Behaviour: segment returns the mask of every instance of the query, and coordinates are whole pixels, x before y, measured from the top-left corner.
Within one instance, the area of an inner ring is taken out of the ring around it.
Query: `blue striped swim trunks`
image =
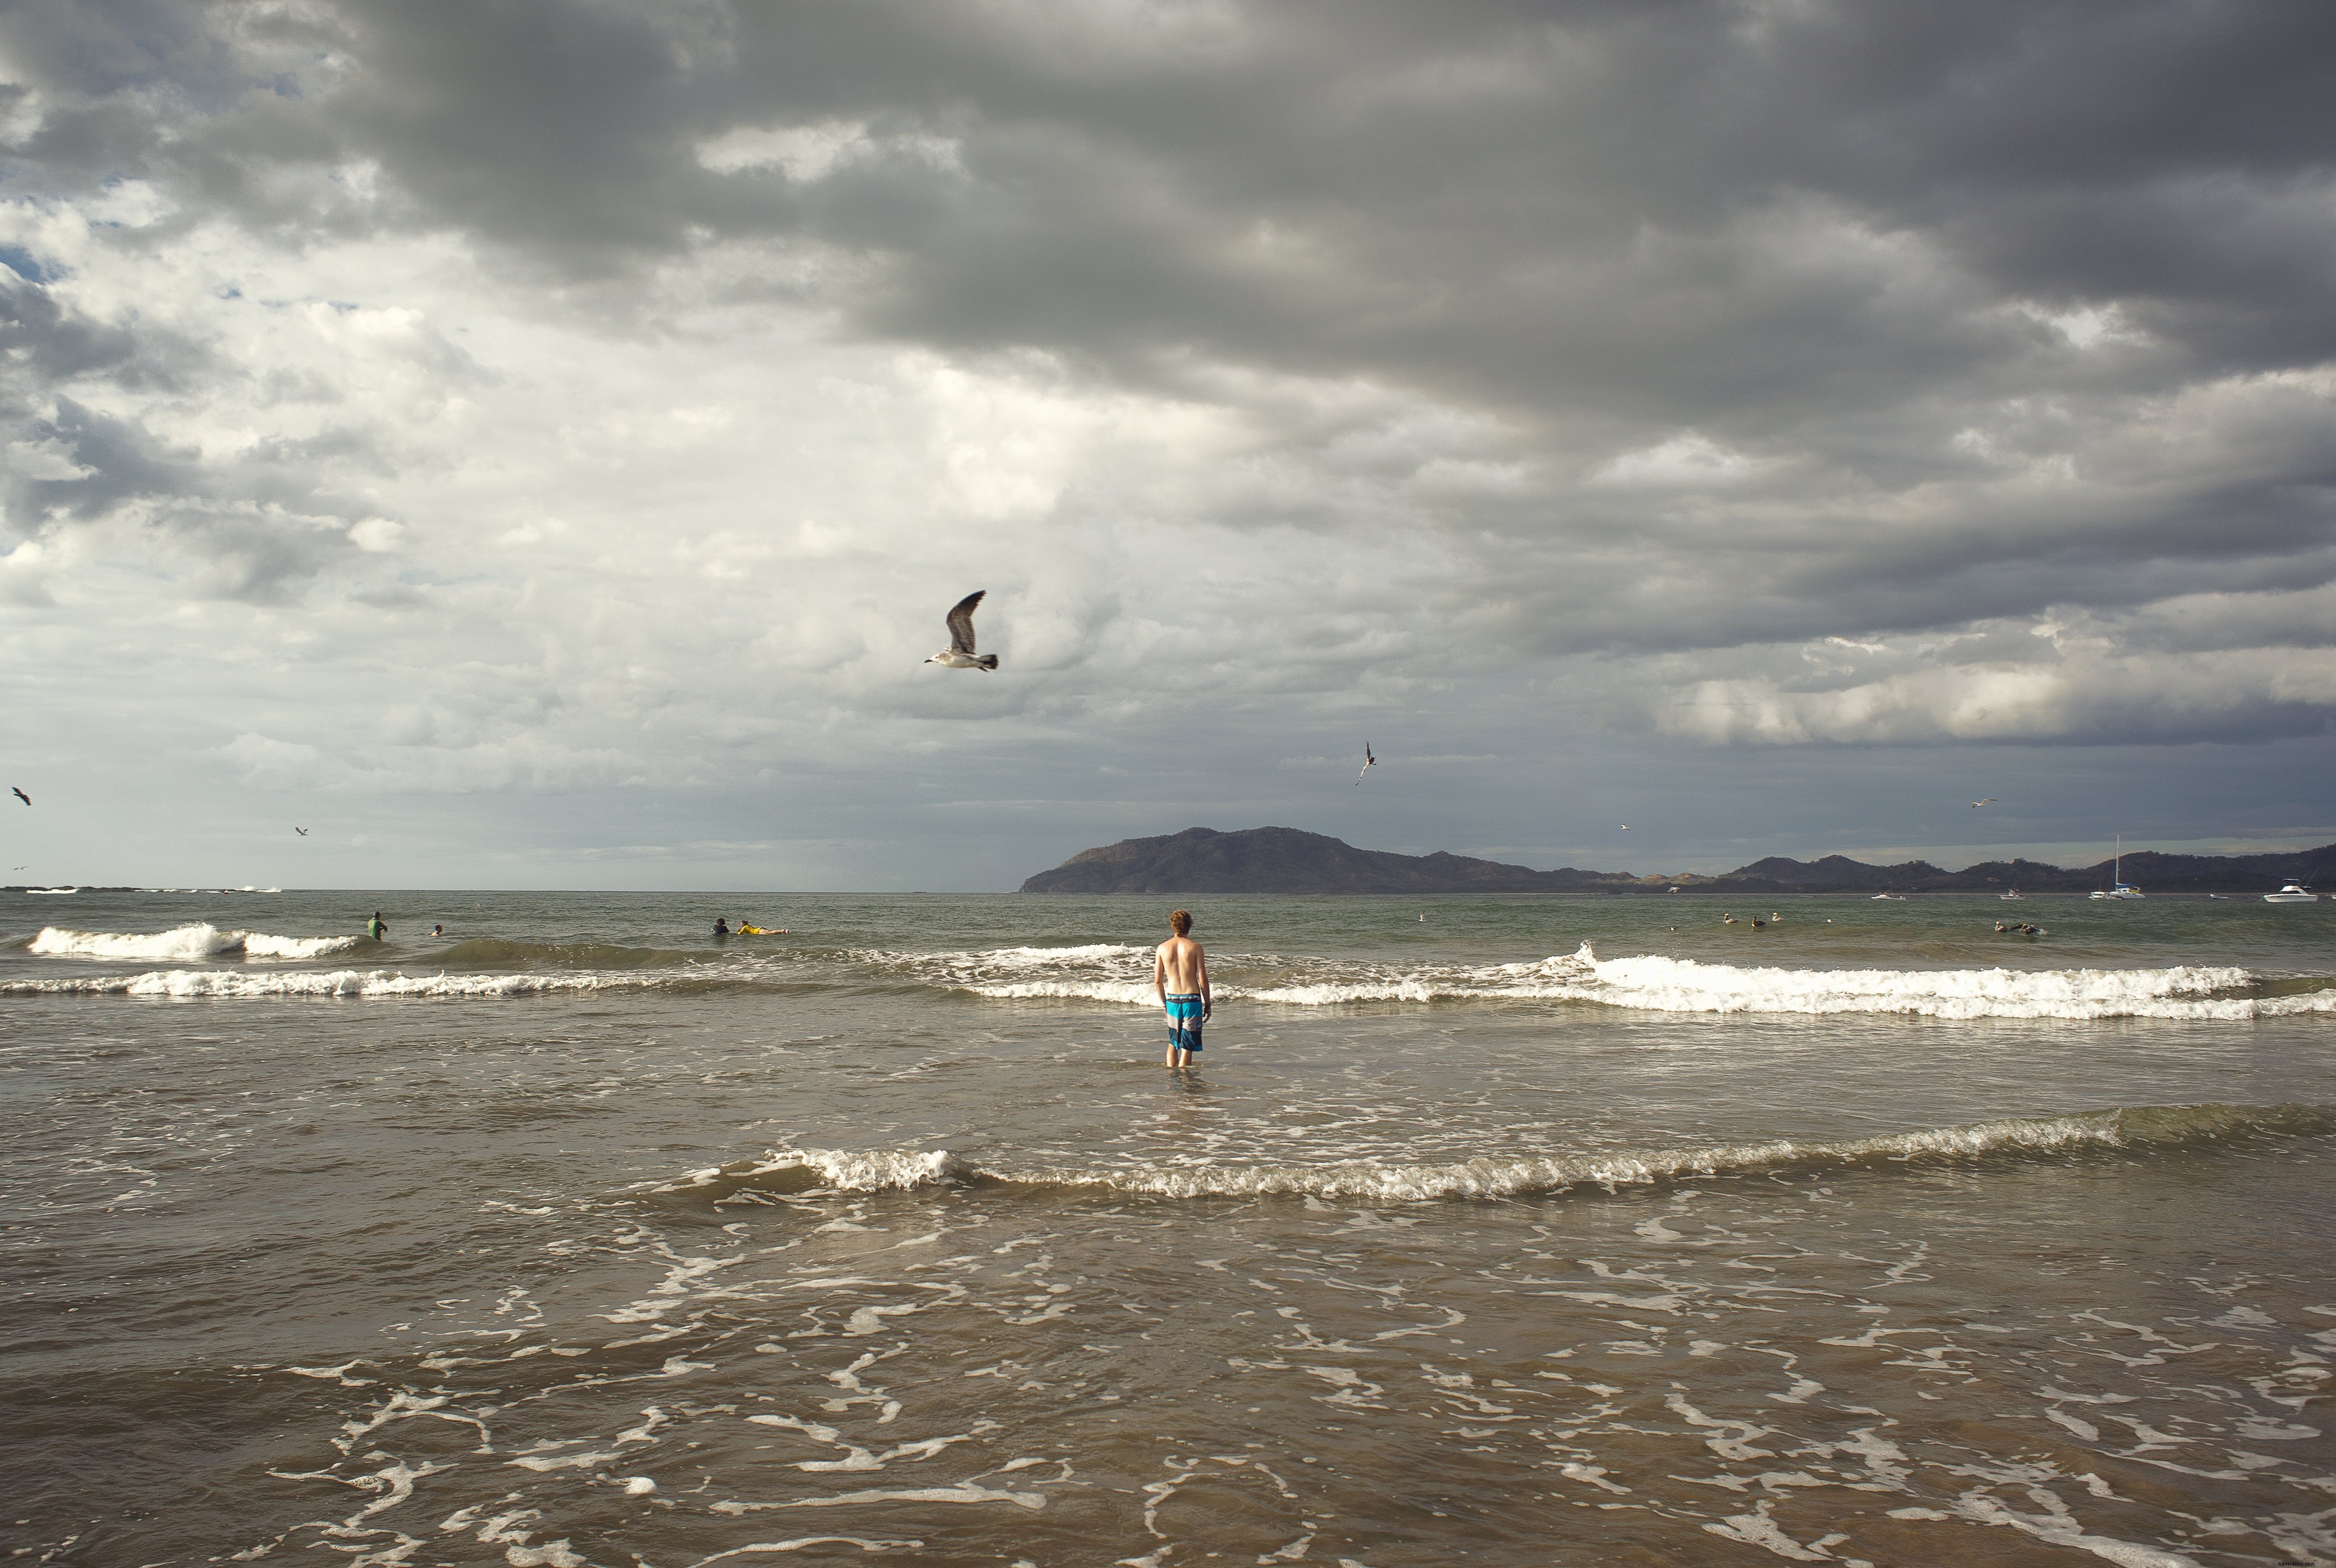
[[[1204,1006],[1203,998],[1198,994],[1168,994],[1163,998],[1170,1028],[1172,1049],[1198,1052],[1202,1049],[1202,1037]]]

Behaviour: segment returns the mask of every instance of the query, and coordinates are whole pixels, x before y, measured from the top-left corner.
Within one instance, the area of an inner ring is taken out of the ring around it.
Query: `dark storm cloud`
[[[881,282],[855,302],[873,325],[943,343],[1047,346],[1124,360],[1186,346],[1285,368],[1427,380],[1526,411],[1765,430],[1906,396],[1913,384],[2003,373],[2030,391],[2041,368],[2006,322],[1972,317],[2008,298],[2123,301],[2196,368],[2319,363],[2336,339],[2336,211],[2327,200],[2336,142],[2336,15],[2286,5],[1985,5],[1886,10],[1834,5],[1322,5],[939,8],[910,4],[638,6],[536,3],[348,5],[308,14],[305,63],[290,22],[261,28],[226,7],[196,36],[189,8],[78,7],[17,17],[28,56],[99,107],[133,95],[175,138],[123,161],[230,186],[274,168],[376,159],[420,216],[583,271],[656,258],[694,233],[793,233],[882,257]],[[708,172],[691,150],[725,129],[864,121],[876,142],[911,131],[956,141],[962,176],[931,179],[867,159],[819,180]],[[1931,278],[1884,264],[1891,245],[1935,252]],[[229,93],[230,44],[248,61],[240,96]]]

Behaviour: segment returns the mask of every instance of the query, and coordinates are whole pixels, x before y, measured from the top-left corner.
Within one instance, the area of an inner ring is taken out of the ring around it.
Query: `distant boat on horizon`
[[[2303,903],[2317,903],[2320,896],[2297,881],[2289,881],[2276,892],[2263,894],[2263,901],[2275,904]]]
[[[1905,896],[1884,891],[1874,895],[1870,901],[1905,901]]]
[[[2113,885],[2108,889],[2092,891],[2088,897],[2096,901],[2139,900],[2146,897],[2138,888],[2123,882],[2121,877],[2121,833],[2117,836],[2113,868]]]
[[[2000,901],[2021,901],[2024,897],[2017,888],[2012,888],[1999,895]]]

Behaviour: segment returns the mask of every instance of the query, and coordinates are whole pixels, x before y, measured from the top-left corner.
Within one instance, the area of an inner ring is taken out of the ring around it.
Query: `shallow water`
[[[1,1232],[12,1310],[0,1331],[7,1544],[35,1561],[172,1563],[331,1550],[351,1563],[695,1563],[754,1556],[952,1563],[1937,1561],[2336,1562],[2336,1456],[2318,1402],[2336,1349],[2331,908],[2196,901],[1795,901],[1758,932],[1702,899],[1192,901],[1221,998],[1199,1070],[1165,1072],[1145,957],[1166,904],[1141,899],[362,894],[0,896]],[[715,913],[791,927],[785,939],[710,940]],[[2040,940],[1995,934],[2008,910],[2047,929]],[[391,940],[346,938],[379,906]]]

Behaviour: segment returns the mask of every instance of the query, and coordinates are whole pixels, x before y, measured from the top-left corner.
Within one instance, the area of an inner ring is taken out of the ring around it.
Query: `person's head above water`
[[[1168,920],[1175,936],[1182,937],[1188,935],[1192,923],[1192,917],[1188,911],[1180,909],[1172,912]]]

